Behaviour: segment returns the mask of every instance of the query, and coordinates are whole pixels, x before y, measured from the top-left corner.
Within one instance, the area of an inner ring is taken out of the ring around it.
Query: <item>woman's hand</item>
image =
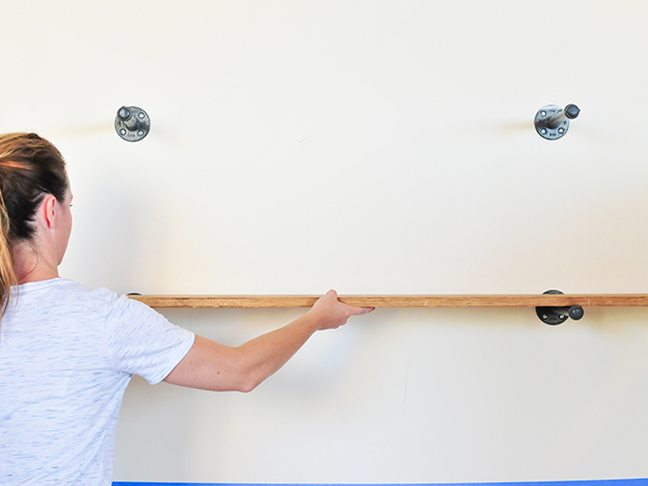
[[[366,314],[374,310],[374,307],[357,307],[342,303],[338,300],[338,296],[336,290],[329,290],[324,296],[317,300],[309,312],[313,318],[317,321],[319,325],[318,329],[320,330],[337,328],[345,324],[351,316]]]

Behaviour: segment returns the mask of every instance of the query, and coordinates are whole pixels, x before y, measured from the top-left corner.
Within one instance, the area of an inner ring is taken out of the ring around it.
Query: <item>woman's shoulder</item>
[[[91,289],[80,283],[72,280],[61,278],[32,282],[21,285],[14,294],[18,307],[23,310],[33,306],[53,312],[97,311],[105,311],[119,299],[119,295],[106,288]]]
[[[79,297],[93,297],[102,298],[109,297],[118,298],[117,294],[106,288],[100,288],[92,289],[78,282],[60,277],[51,279],[27,283],[19,286],[18,290],[18,294],[27,296],[36,294],[55,295],[67,294]]]

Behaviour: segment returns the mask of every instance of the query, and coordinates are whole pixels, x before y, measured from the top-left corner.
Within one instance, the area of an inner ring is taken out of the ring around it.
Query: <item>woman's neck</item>
[[[14,270],[19,284],[48,280],[59,276],[57,265],[51,263],[53,259],[47,255],[41,255],[31,242],[15,244],[12,250],[14,266]]]

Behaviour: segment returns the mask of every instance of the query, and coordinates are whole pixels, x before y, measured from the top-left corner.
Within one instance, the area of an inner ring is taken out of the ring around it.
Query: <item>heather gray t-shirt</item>
[[[58,278],[20,286],[0,324],[0,485],[110,485],[112,480],[114,440],[118,415],[124,392],[133,374],[141,375],[152,384],[162,381],[184,357],[194,343],[194,334],[171,324],[162,316],[143,304],[103,289],[89,290],[72,281]]]

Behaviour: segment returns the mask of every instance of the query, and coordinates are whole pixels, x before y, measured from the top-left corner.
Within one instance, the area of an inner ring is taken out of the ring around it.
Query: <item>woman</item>
[[[164,317],[142,304],[104,289],[89,290],[76,283],[59,277],[58,269],[66,250],[72,226],[71,204],[72,196],[63,158],[52,144],[35,134],[0,134],[0,298],[2,305],[0,328],[0,484],[110,485],[112,480],[113,450],[117,418],[123,395],[132,374],[139,374],[153,384],[163,380],[169,383],[203,389],[249,391],[275,372],[318,330],[338,328],[351,316],[363,314],[374,309],[352,307],[339,302],[335,291],[329,291],[304,316],[281,328],[252,340],[237,348],[227,347],[170,324]]]

